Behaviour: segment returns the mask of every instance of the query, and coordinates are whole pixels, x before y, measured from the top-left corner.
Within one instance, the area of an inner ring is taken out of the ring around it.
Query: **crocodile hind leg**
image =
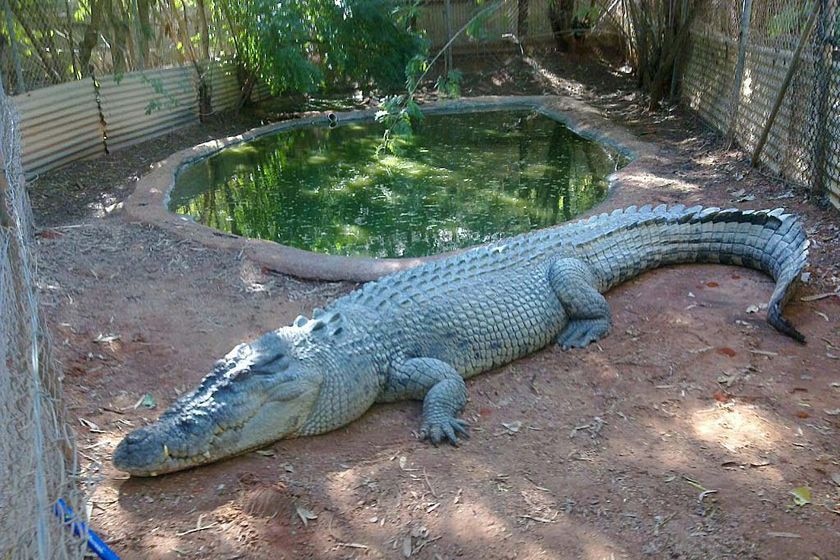
[[[464,407],[467,399],[467,390],[463,379],[451,365],[433,358],[412,358],[391,367],[387,384],[377,401],[388,402],[405,399],[423,400],[423,421],[420,432],[421,438],[430,440],[435,445],[446,439],[454,445],[458,444],[458,434],[467,437],[467,423],[457,417]]]
[[[568,317],[568,323],[556,338],[557,343],[564,351],[573,348],[582,348],[602,338],[608,331],[611,324],[611,315],[607,301],[596,288],[594,278],[589,268],[583,261],[573,258],[565,258],[556,260],[551,266],[548,275],[550,284]]]

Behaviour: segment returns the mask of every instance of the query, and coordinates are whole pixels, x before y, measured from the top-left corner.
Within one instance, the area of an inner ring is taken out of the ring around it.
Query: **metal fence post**
[[[820,194],[827,191],[829,179],[827,165],[829,146],[832,133],[829,126],[830,112],[832,104],[832,92],[830,87],[832,67],[832,46],[834,41],[840,38],[835,36],[836,0],[820,0],[820,15],[817,31],[816,47],[817,55],[815,59],[816,73],[814,92],[815,97],[814,108],[816,114],[813,145],[813,182],[811,186],[815,193]]]
[[[787,72],[778,92],[771,110],[751,158],[751,166],[756,167],[778,113],[799,63],[802,51],[808,39],[816,21],[817,16],[820,10],[820,3],[815,3],[799,38],[797,46],[792,56]]]
[[[746,50],[749,38],[749,34],[752,9],[752,0],[744,0],[742,7],[739,38],[739,49],[733,86],[730,99],[731,115],[731,121],[726,136],[727,142],[731,144],[736,133],[737,122],[740,105],[740,96],[744,73]]]

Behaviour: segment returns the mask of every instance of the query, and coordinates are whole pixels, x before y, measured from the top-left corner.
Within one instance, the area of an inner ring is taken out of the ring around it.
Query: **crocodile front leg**
[[[560,301],[568,317],[568,323],[555,339],[564,351],[570,348],[582,348],[602,338],[608,331],[611,324],[611,314],[607,301],[596,288],[592,272],[583,261],[573,258],[562,258],[552,264],[548,274],[550,285]]]
[[[435,445],[446,439],[454,445],[458,444],[458,434],[468,438],[466,421],[456,418],[464,408],[467,398],[467,390],[463,379],[452,366],[440,360],[432,358],[412,358],[391,367],[387,384],[377,400],[379,402],[390,402],[406,399],[423,400],[423,421],[420,432],[421,438],[430,440]]]

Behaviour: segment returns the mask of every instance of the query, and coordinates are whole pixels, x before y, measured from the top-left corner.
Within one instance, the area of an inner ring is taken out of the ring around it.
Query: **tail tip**
[[[796,341],[802,344],[806,344],[806,337],[788,320],[782,316],[780,306],[777,304],[772,305],[768,311],[768,322],[778,331],[792,338]]]

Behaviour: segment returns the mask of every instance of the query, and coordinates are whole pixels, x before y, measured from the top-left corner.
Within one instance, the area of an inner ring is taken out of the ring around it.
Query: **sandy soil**
[[[124,559],[179,559],[410,558],[429,559],[840,558],[840,300],[836,295],[790,303],[788,314],[810,340],[801,347],[765,325],[763,311],[749,312],[770,298],[771,280],[754,271],[722,266],[692,266],[653,271],[608,293],[615,320],[611,335],[589,349],[564,353],[553,347],[472,380],[465,417],[472,423],[472,438],[459,448],[433,447],[415,440],[421,408],[412,401],[375,407],[359,421],[325,436],[280,442],[263,451],[158,479],[130,479],[110,465],[111,451],[126,432],[153,419],[181,392],[191,389],[218,358],[236,344],[278,326],[356,287],[352,284],[307,282],[266,272],[235,253],[208,249],[149,226],[129,222],[118,209],[142,169],[174,150],[258,124],[259,114],[183,131],[92,162],[73,165],[38,179],[32,193],[38,223],[42,296],[65,374],[66,396],[90,484],[92,525]],[[803,215],[813,242],[810,281],[798,295],[812,298],[840,288],[840,213],[822,208],[805,194],[748,168],[744,154],[730,149],[678,108],[646,113],[627,79],[576,60],[550,55],[537,61],[488,57],[467,63],[466,94],[563,92],[590,101],[612,119],[666,148],[660,167],[610,198],[603,208],[645,203],[676,202],[755,208],[784,206]],[[810,492],[810,503],[797,506],[793,492],[803,486]]]

